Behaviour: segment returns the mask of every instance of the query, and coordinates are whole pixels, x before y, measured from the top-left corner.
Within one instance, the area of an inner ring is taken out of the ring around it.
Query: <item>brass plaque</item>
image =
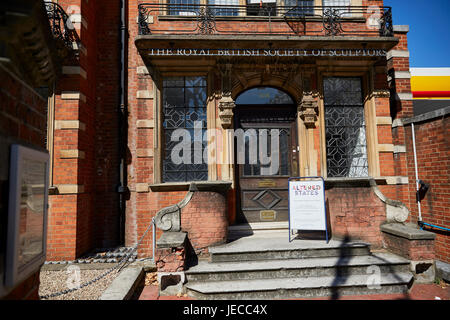
[[[276,182],[274,180],[270,179],[263,179],[258,182],[258,187],[261,188],[265,188],[276,187]]]
[[[275,221],[276,219],[276,211],[272,210],[262,210],[264,211],[260,211],[260,220],[263,221]]]

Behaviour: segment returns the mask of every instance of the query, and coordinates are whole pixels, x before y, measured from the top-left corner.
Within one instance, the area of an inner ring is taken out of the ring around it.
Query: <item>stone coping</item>
[[[153,184],[149,185],[152,192],[178,191],[206,191],[225,192],[231,188],[232,182],[230,181],[200,181],[196,182],[169,182],[157,184]]]
[[[391,223],[389,224],[385,224],[380,227],[383,232],[390,234],[410,240],[434,240],[436,236],[434,233],[419,229],[418,229],[416,225],[412,224]]]
[[[158,249],[161,248],[176,248],[181,247],[185,244],[187,237],[187,232],[164,232],[160,238],[158,239],[156,244]]]
[[[255,42],[263,40],[267,41],[270,40],[274,41],[297,42],[301,38],[302,42],[319,42],[323,41],[332,42],[371,42],[376,43],[391,42],[398,43],[398,38],[392,37],[364,36],[309,36],[285,35],[233,35],[221,34],[209,35],[187,34],[179,35],[157,33],[157,34],[141,35],[135,36],[135,43],[144,40],[156,39],[163,40],[190,40],[194,39],[209,40],[221,40],[244,41],[250,41]],[[372,49],[369,46],[368,49]]]
[[[115,278],[111,284],[103,293],[98,300],[129,300],[133,295],[137,287],[144,277],[145,273],[142,267],[130,267],[132,266],[126,268]]]
[[[406,119],[402,119],[402,121],[404,125],[408,125],[412,123],[416,123],[423,122],[435,119],[435,118],[439,118],[447,116],[450,114],[450,104],[449,106],[429,112],[410,118]]]

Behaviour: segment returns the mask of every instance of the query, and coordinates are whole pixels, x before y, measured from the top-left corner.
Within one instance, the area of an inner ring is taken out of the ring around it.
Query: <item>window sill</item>
[[[232,183],[231,181],[195,181],[191,182],[169,182],[157,184],[153,184],[149,186],[152,192],[182,191],[205,191],[220,192],[224,192],[228,191],[231,187]]]
[[[370,187],[372,186],[371,181],[373,181],[377,184],[386,184],[386,179],[382,178],[365,177],[359,178],[345,178],[341,177],[343,178],[326,178],[325,181],[325,187],[326,189],[336,187]]]

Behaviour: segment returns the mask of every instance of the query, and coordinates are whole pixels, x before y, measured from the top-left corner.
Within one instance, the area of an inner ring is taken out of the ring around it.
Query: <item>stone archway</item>
[[[264,69],[259,66],[259,69],[237,66],[227,63],[227,64],[218,64],[222,83],[219,104],[219,118],[221,119],[223,128],[227,129],[232,127],[233,111],[235,107],[235,100],[238,95],[247,90],[254,87],[272,87],[283,91],[289,94],[294,100],[298,108],[298,115],[306,128],[314,127],[317,120],[318,112],[318,106],[316,97],[312,92],[310,81],[305,81],[304,73],[298,66],[292,65],[286,65],[275,67],[270,67],[266,64]]]

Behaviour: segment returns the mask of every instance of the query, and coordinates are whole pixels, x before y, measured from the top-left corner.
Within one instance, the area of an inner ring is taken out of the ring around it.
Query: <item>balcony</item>
[[[304,5],[286,6],[279,6],[274,3],[263,2],[245,5],[184,4],[139,4],[139,35],[169,35],[250,36],[258,35],[262,36],[317,37],[341,37],[345,36],[362,37],[393,37],[392,7],[374,6],[320,6],[306,5],[314,1],[296,1]],[[285,0],[285,4],[291,2]]]
[[[61,6],[56,3],[50,2],[45,2],[44,4],[47,15],[50,25],[51,32],[55,42],[59,57],[66,63],[73,63],[77,59],[78,53],[74,48],[74,46],[77,47],[80,41],[77,33],[69,17],[66,13]]]
[[[75,30],[69,28],[70,21],[62,9],[56,4],[33,0],[2,0],[0,4],[0,58],[13,72],[34,88],[45,87],[52,88],[54,83],[61,72],[61,68],[68,58],[73,57],[73,42],[77,41],[77,36]]]

